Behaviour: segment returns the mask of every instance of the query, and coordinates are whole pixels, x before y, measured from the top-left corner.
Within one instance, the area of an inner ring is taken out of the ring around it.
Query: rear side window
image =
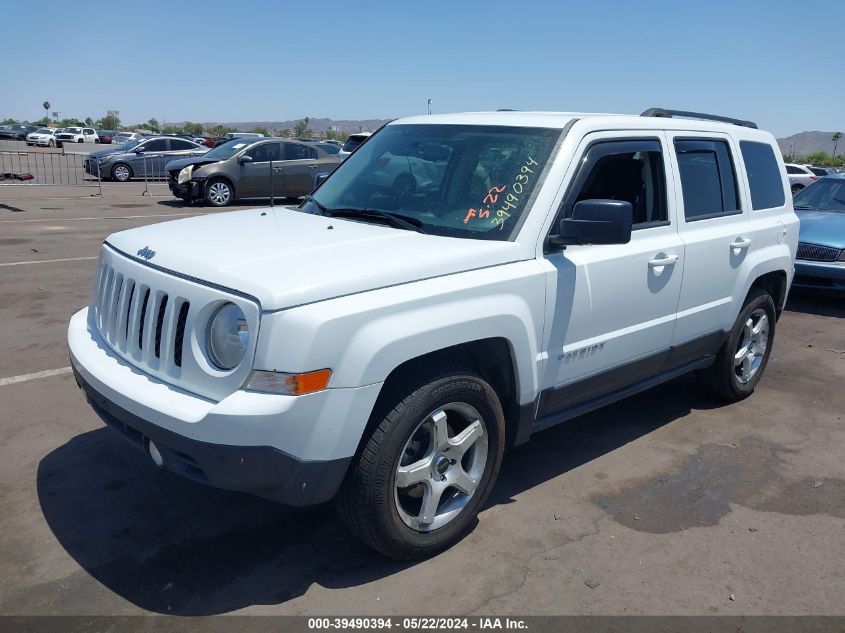
[[[678,160],[684,204],[685,217],[687,221],[692,221],[740,213],[741,211],[736,183],[735,170],[727,142],[720,140],[698,139],[676,139],[674,144]]]
[[[787,165],[786,167],[787,173],[795,175],[806,175],[806,171],[796,166],[791,165]]]
[[[785,197],[781,173],[774,153],[770,144],[748,141],[740,141],[740,149],[748,176],[753,210],[766,209],[783,206],[785,202]]]
[[[315,149],[304,145],[292,143],[285,143],[285,160],[291,160],[314,159],[318,157]]]

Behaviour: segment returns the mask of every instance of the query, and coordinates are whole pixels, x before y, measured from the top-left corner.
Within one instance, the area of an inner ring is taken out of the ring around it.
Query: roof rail
[[[738,119],[716,115],[685,111],[664,109],[662,108],[650,108],[642,113],[640,116],[649,117],[658,117],[669,118],[678,117],[717,121],[755,129],[759,127],[752,121]]]

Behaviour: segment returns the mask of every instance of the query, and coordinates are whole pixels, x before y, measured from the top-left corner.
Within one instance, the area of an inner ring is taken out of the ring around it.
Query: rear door
[[[719,334],[729,330],[739,309],[738,302],[742,301],[737,290],[742,264],[761,243],[752,233],[747,206],[739,191],[747,189],[740,183],[737,167],[737,148],[731,138],[724,134],[708,133],[668,132],[668,138],[673,149],[671,159],[679,186],[676,193],[681,237],[685,245],[686,261],[673,344],[691,349],[699,342],[703,348],[720,342]],[[715,353],[715,349],[701,349],[706,353]]]
[[[540,418],[594,400],[658,374],[668,359],[685,262],[683,245],[677,233],[674,198],[666,192],[672,190],[664,133],[663,132],[603,132],[587,135],[576,153],[579,166],[552,229],[554,234],[560,217],[570,217],[575,203],[587,199],[627,200],[632,203],[634,226],[629,244],[567,246],[564,251],[548,253],[547,260],[557,270],[548,292],[549,302],[548,362],[538,414]]]
[[[313,191],[316,180],[316,174],[319,167],[316,149],[301,143],[285,142],[284,147],[284,196],[297,197],[306,195]]]

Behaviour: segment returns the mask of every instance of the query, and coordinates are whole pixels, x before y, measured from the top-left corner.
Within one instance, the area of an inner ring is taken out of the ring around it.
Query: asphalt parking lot
[[[202,487],[153,468],[146,457],[98,421],[67,370],[66,326],[70,316],[88,302],[99,244],[110,232],[212,210],[178,205],[159,183],[144,197],[144,183],[105,183],[103,198],[89,196],[93,189],[0,187],[0,596],[0,614],[298,614],[837,614],[845,614],[845,325],[845,300],[794,294],[778,325],[773,354],[762,384],[751,398],[729,407],[700,394],[688,376],[543,433],[506,456],[499,482],[475,530],[453,549],[424,562],[395,563],[372,553],[345,531],[330,506],[296,512],[253,497]]]

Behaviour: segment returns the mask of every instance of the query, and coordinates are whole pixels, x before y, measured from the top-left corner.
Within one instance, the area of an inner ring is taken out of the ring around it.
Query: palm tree
[[[43,102],[42,106],[45,110],[45,121],[49,123],[49,110],[51,105],[49,101],[44,101],[46,102]]]
[[[838,142],[841,138],[843,133],[839,132],[835,132],[832,137],[832,141],[834,142],[833,155],[834,160],[836,156],[836,154]]]

